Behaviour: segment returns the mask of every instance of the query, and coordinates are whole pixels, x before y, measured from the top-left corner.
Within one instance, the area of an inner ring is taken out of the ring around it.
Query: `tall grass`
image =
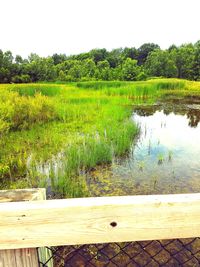
[[[158,79],[145,82],[86,82],[69,85],[36,84],[18,85],[0,85],[0,188],[12,188],[28,186],[38,186],[45,183],[48,187],[49,183],[53,189],[63,195],[70,197],[87,195],[87,186],[82,175],[99,164],[107,164],[112,162],[113,158],[121,156],[128,151],[137,132],[137,128],[130,118],[132,112],[131,105],[146,102],[153,103],[157,97],[166,92],[190,92],[196,88],[195,83],[174,79]],[[54,157],[61,152],[62,157],[57,162],[63,162],[56,172],[53,167],[55,163]],[[38,166],[46,163],[50,165],[48,173],[39,171]]]
[[[13,85],[8,85],[8,89],[11,91],[13,91],[19,93],[20,96],[33,96],[39,94],[46,96],[54,96],[58,95],[62,92],[63,88],[64,87],[54,84],[20,84],[15,84]]]
[[[68,184],[63,184],[63,177],[66,177],[68,181],[73,177],[81,177],[81,173],[84,173],[92,169],[97,165],[102,164],[107,164],[112,162],[113,157],[117,157],[122,155],[128,151],[135,135],[137,134],[137,129],[133,122],[128,119],[122,120],[127,115],[122,108],[115,108],[111,110],[115,118],[106,117],[99,123],[93,126],[95,131],[89,132],[85,132],[81,137],[75,135],[72,143],[65,149],[63,157],[64,161],[63,174],[57,177],[57,178],[52,174],[53,183],[55,190],[63,194],[67,193],[68,196],[69,192]],[[82,189],[85,190],[85,186],[83,186],[83,180],[82,182]],[[112,127],[109,126],[112,122]],[[106,115],[107,111],[103,114]],[[80,187],[79,190],[80,193]]]
[[[180,90],[185,88],[186,86],[186,82],[185,80],[171,79],[156,79],[158,80],[154,80],[150,83],[156,87],[156,89],[174,90]]]
[[[114,81],[101,81],[97,82],[94,81],[90,82],[80,82],[75,85],[79,88],[98,90],[106,88],[113,88],[113,87],[115,88],[122,87],[122,86],[130,84],[128,82]]]
[[[35,186],[41,182],[37,179],[44,177],[44,173],[38,172],[36,166],[42,162],[51,161],[51,157],[60,151],[64,150],[62,161],[64,166],[57,177],[51,170],[51,176],[52,186],[55,190],[67,195],[76,196],[86,194],[83,184],[78,178],[82,171],[87,171],[99,164],[106,164],[111,162],[113,157],[121,155],[128,150],[136,132],[136,128],[132,122],[127,119],[132,112],[125,107],[120,105],[121,101],[110,98],[105,93],[83,91],[80,89],[66,86],[57,93],[53,95],[45,91],[45,95],[40,93],[33,94],[33,90],[37,85],[27,85],[27,90],[24,84],[21,91],[16,88],[11,90],[10,86],[1,88],[0,117],[3,122],[10,124],[1,131],[2,138],[0,142],[1,149],[0,154],[0,178],[7,182],[8,186],[22,186],[21,180],[26,181],[29,186]],[[27,167],[27,162],[31,159],[31,163]],[[128,103],[125,99],[123,103]],[[52,87],[48,90],[52,91]],[[10,108],[5,112],[8,107]]]
[[[161,90],[178,90],[185,89],[186,87],[186,81],[184,80],[172,79],[157,79],[155,80],[151,80],[144,82],[143,81],[139,82],[122,82],[118,81],[112,82],[87,82],[77,83],[77,87],[84,89],[93,90],[100,90],[105,94],[109,96],[122,96],[135,99],[142,98],[151,98],[158,95],[160,89]]]

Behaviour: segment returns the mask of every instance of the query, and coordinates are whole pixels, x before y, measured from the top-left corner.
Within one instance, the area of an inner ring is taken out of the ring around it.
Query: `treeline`
[[[67,56],[64,54],[57,54],[47,57],[41,57],[36,54],[30,54],[27,60],[18,55],[14,58],[10,51],[4,52],[0,49],[0,83],[23,83],[43,81],[67,81],[65,82],[76,81],[103,80],[123,80],[127,81],[144,80],[150,77],[182,78],[192,80],[200,80],[200,41],[194,44],[185,44],[178,47],[174,45],[170,46],[167,50],[162,50],[157,44],[151,43],[147,43],[138,48],[120,48],[109,51],[105,49],[94,49],[87,53],[82,53],[77,55]]]

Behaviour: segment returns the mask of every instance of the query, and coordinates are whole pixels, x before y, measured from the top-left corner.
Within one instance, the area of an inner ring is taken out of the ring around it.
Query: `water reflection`
[[[173,112],[174,114],[179,115],[186,115],[188,119],[188,125],[191,127],[197,127],[200,121],[200,105],[173,105],[175,106],[170,105],[166,106],[167,105],[156,105],[152,106],[145,106],[135,107],[135,113],[136,113],[141,116],[149,116],[153,115],[156,111],[164,111],[162,112],[166,115],[168,115]]]
[[[105,195],[143,194],[174,193],[200,192],[200,144],[199,140],[200,132],[200,107],[199,103],[191,104],[192,103],[177,104],[170,102],[160,103],[154,106],[136,107],[132,118],[140,127],[140,134],[135,144],[133,144],[131,151],[127,158],[115,160],[111,166],[103,168],[98,168],[92,173],[88,174],[87,179],[90,191],[92,196]]]

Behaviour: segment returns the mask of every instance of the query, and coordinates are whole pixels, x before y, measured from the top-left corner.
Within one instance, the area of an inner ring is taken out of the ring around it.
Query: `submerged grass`
[[[12,85],[0,85],[0,183],[1,188],[16,188],[41,186],[45,185],[63,196],[74,197],[84,196],[88,194],[84,173],[93,169],[96,165],[111,163],[114,157],[119,157],[126,153],[129,149],[137,132],[137,128],[130,118],[132,111],[131,104],[153,103],[158,96],[167,93],[191,93],[200,90],[200,83],[196,83],[174,79],[157,79],[144,82],[86,82],[66,85],[40,84]]]

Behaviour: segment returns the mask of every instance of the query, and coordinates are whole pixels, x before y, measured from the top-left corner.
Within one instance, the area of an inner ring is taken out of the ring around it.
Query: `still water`
[[[185,99],[180,102],[171,100],[159,103],[153,106],[135,107],[132,118],[137,124],[140,130],[137,138],[133,144],[130,153],[124,158],[119,160],[115,159],[111,165],[104,168],[98,167],[92,172],[86,176],[91,196],[115,195],[154,194],[200,192],[200,102],[189,99]]]

